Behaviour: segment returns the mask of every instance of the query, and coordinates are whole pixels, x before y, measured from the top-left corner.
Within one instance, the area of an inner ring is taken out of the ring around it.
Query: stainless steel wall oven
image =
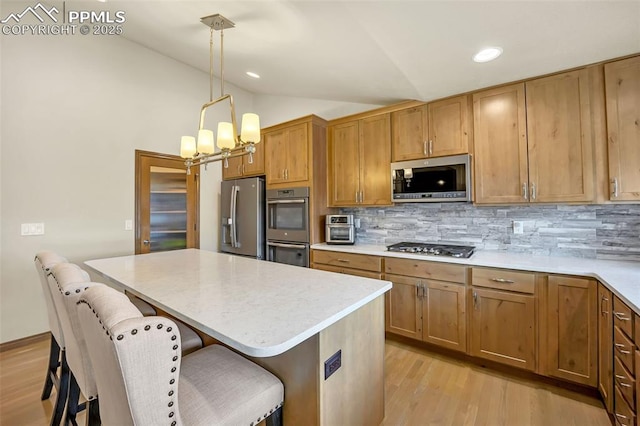
[[[267,260],[282,263],[305,267],[309,267],[309,249],[310,231],[309,208],[309,187],[304,187],[285,189],[273,189],[267,191]]]

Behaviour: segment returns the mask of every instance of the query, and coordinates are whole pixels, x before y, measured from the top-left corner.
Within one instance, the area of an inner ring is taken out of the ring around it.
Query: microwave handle
[[[304,199],[285,199],[281,200],[270,200],[266,203],[271,204],[302,204],[306,202],[306,200]]]

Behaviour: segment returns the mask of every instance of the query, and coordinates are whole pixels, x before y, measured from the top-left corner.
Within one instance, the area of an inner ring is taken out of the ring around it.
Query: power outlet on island
[[[325,377],[324,379],[326,380],[341,367],[341,350],[337,352],[324,362]]]

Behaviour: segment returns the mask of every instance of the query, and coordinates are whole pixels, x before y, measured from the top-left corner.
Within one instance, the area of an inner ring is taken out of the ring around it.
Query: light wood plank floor
[[[609,419],[599,400],[549,385],[508,376],[388,339],[386,346],[385,403],[386,416],[383,425],[412,425],[545,426],[569,426],[610,425]],[[17,349],[13,349],[0,353],[0,425],[47,425],[51,414],[53,399],[41,402],[39,398],[43,383],[48,351],[48,341],[43,340]],[[84,414],[78,418],[80,425],[84,420]]]

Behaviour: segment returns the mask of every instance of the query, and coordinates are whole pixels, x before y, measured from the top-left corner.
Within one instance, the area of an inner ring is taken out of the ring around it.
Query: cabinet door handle
[[[364,197],[364,191],[360,191],[360,203],[363,203]]]
[[[601,302],[601,314],[604,315],[608,315],[609,311],[605,311],[604,309],[605,305],[605,302],[608,302],[609,299],[603,296],[602,295]]]
[[[430,157],[433,153],[433,141],[431,140],[429,140],[429,155]]]
[[[617,384],[624,387],[630,388],[633,386],[629,384],[621,381],[621,380],[625,379],[625,377],[620,375],[616,375],[614,376],[618,379]]]
[[[358,203],[359,201],[359,191],[356,191],[355,194],[355,202]]]
[[[621,348],[623,348],[627,347],[623,344],[616,343],[615,346],[615,347],[620,353],[625,354],[631,354],[631,351],[625,350]]]
[[[428,141],[426,140],[424,140],[423,145],[423,153],[426,157],[428,154]]]
[[[474,308],[477,308],[478,304],[478,299],[477,292],[473,291],[473,296]]]
[[[528,200],[528,187],[527,182],[524,182],[522,186],[522,190],[523,198],[526,200]]]
[[[243,162],[242,167],[242,175],[246,174],[245,173],[245,165]]]
[[[630,321],[630,318],[627,318],[624,314],[619,312],[613,311],[614,317],[615,315],[617,319],[621,321]]]
[[[532,182],[530,185],[531,187],[531,198],[532,200],[536,200],[536,188],[535,183]]]
[[[612,187],[613,185],[612,196],[614,197],[618,197],[618,181],[617,177],[616,177],[612,179]]]
[[[240,168],[241,166],[242,165],[238,164],[237,169],[237,173],[240,174],[241,174]]]
[[[491,278],[490,280],[495,282],[502,283],[512,284],[515,282],[512,280],[501,278]]]

